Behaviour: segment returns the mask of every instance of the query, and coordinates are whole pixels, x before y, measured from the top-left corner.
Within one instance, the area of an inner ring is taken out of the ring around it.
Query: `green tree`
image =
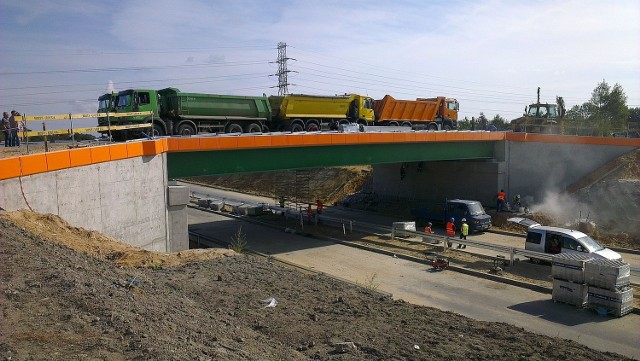
[[[457,129],[460,130],[467,130],[471,129],[471,125],[469,120],[466,116],[464,119],[460,120],[458,120]]]
[[[627,101],[627,97],[620,85],[616,83],[612,89],[604,79],[596,87],[593,91],[588,107],[590,111],[589,123],[602,135],[610,134],[612,131],[626,128],[628,114]]]
[[[506,130],[509,126],[504,118],[502,117],[498,114],[496,114],[492,120],[493,125],[499,130]]]
[[[636,123],[640,122],[640,107],[635,107],[633,108],[629,108],[628,111],[628,117],[627,119],[629,123]]]

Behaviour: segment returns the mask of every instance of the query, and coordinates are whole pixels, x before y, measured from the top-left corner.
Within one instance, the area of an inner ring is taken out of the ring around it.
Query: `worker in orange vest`
[[[447,244],[448,248],[452,246],[452,244],[449,240],[450,238],[455,237],[455,231],[456,231],[454,222],[455,220],[452,216],[446,224]]]
[[[433,234],[434,232],[432,230],[432,223],[430,222],[429,221],[425,227],[424,232],[429,234]]]
[[[502,188],[499,193],[498,191],[497,198],[497,212],[502,212],[504,205],[506,201],[506,194]]]

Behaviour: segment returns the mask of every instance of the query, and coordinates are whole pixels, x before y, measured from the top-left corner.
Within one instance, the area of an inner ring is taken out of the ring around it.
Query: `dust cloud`
[[[545,194],[541,203],[533,204],[530,208],[531,211],[535,213],[544,213],[556,220],[557,225],[568,225],[574,223],[577,219],[586,220],[590,220],[593,218],[594,214],[591,208],[588,204],[580,202],[570,195],[548,190]]]

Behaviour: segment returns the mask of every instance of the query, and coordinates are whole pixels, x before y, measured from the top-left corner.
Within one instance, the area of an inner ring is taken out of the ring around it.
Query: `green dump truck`
[[[99,98],[99,111],[105,111],[109,98],[115,105],[112,111],[118,113],[140,112],[146,115],[116,116],[98,118],[99,126],[142,125],[146,126],[133,129],[120,129],[110,132],[115,140],[123,140],[140,136],[143,132],[152,136],[174,135],[189,136],[203,132],[216,133],[256,133],[274,130],[298,132],[303,131],[317,131],[323,129],[336,129],[339,124],[357,123],[367,125],[374,121],[372,98],[355,94],[335,96],[288,95],[281,97],[220,95],[182,92],[174,87],[160,90],[144,89],[130,89],[121,91],[116,95],[104,95]]]
[[[130,89],[121,91],[117,94],[116,113],[137,112],[153,112],[149,115],[102,118],[98,119],[99,125],[106,126],[108,121],[110,126],[137,124],[148,125],[148,128],[121,130],[112,133],[115,140],[122,140],[138,136],[143,132],[151,132],[153,136],[174,135],[190,136],[201,132],[222,133],[251,133],[262,132],[266,125],[271,119],[271,110],[267,96],[259,97],[205,94],[195,93],[185,93],[175,88],[167,88],[162,90],[142,89]]]

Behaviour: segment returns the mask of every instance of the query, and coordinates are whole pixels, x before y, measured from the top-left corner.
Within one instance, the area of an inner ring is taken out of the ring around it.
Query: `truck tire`
[[[255,123],[249,123],[245,128],[245,133],[261,133],[262,131],[262,130],[259,124]]]
[[[152,136],[155,137],[165,136],[164,128],[159,124],[154,123],[152,127]]]
[[[406,127],[412,127],[412,124],[409,122],[403,122],[401,125],[401,126]]]
[[[398,122],[394,121],[392,121],[388,123],[388,126],[399,126]]]
[[[317,120],[313,119],[315,120],[311,120],[307,123],[306,130],[310,132],[315,132],[320,130],[319,126],[318,125]]]
[[[437,131],[438,129],[438,125],[435,123],[431,123],[429,124],[427,129],[430,130]]]
[[[291,133],[300,132],[304,131],[303,125],[299,123],[296,123],[291,125]]]
[[[236,123],[231,123],[227,126],[226,133],[242,133],[243,131],[241,125]]]
[[[187,123],[184,123],[179,126],[177,131],[178,135],[183,136],[191,136],[196,134],[196,130],[195,129],[191,124]]]
[[[443,129],[446,130],[452,130],[452,128],[450,124],[444,124]]]

